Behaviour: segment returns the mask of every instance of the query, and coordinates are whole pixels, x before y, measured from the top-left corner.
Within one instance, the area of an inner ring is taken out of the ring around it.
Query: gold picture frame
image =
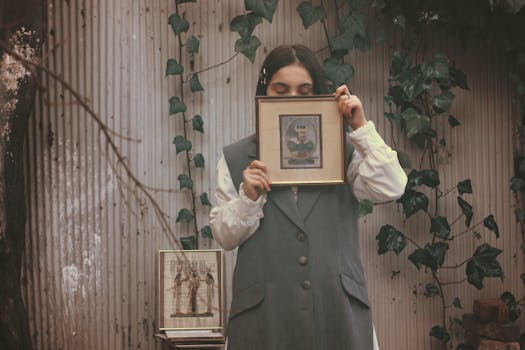
[[[158,282],[159,304],[159,330],[169,331],[174,330],[187,331],[196,330],[223,331],[224,318],[223,263],[224,258],[222,250],[158,250]]]
[[[327,184],[340,184],[345,183],[344,156],[345,144],[344,120],[339,113],[335,97],[331,95],[316,95],[296,97],[276,97],[260,96],[256,97],[257,158],[267,166],[269,177],[273,185],[304,185]]]

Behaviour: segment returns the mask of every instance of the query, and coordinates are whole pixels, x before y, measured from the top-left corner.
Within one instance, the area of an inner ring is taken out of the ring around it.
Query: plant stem
[[[226,64],[233,60],[239,53],[240,52],[237,52],[234,54],[229,58],[224,61],[221,62],[214,65],[195,72],[193,72],[187,75],[185,80],[187,81],[191,76],[195,74],[199,74],[218,67]]]
[[[454,266],[441,266],[441,268],[446,269],[455,269],[460,267],[467,263],[467,262],[471,260],[471,258],[469,258],[467,259],[461,263]]]
[[[452,240],[462,235],[467,233],[468,232],[473,230],[481,224],[484,222],[482,221],[479,222],[473,226],[453,236],[448,239],[451,240]]]

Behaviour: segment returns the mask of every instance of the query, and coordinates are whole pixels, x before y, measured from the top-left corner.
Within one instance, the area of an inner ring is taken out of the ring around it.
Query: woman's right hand
[[[271,182],[267,174],[267,169],[265,164],[258,160],[254,160],[243,172],[243,190],[246,196],[255,202],[259,197],[262,194],[270,191]]]

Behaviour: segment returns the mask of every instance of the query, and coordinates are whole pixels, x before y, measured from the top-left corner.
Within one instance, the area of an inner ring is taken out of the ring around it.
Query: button
[[[298,263],[301,265],[306,265],[308,262],[308,258],[305,256],[300,256],[298,259]]]
[[[302,288],[306,290],[310,288],[311,288],[311,281],[307,280],[304,280],[301,284]]]
[[[306,240],[306,236],[304,232],[300,231],[299,231],[296,236],[297,240],[300,241],[304,241]]]

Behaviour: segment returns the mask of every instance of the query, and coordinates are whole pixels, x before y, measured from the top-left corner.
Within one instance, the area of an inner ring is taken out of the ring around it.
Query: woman
[[[210,213],[210,223],[216,240],[225,249],[239,248],[233,279],[233,293],[228,330],[228,350],[274,350],[279,349],[296,350],[371,350],[377,347],[360,257],[357,226],[358,200],[366,198],[379,203],[399,198],[404,191],[407,178],[397,159],[396,152],[390,149],[377,133],[372,122],[366,120],[360,100],[343,85],[335,91],[339,112],[353,130],[348,136],[355,151],[347,150],[347,158],[351,158],[347,170],[348,185],[272,187],[265,164],[255,159],[256,143],[253,135],[225,148],[218,165],[217,204]],[[261,69],[256,94],[272,96],[295,96],[327,93],[321,67],[312,51],[301,45],[276,47],[266,58]]]

